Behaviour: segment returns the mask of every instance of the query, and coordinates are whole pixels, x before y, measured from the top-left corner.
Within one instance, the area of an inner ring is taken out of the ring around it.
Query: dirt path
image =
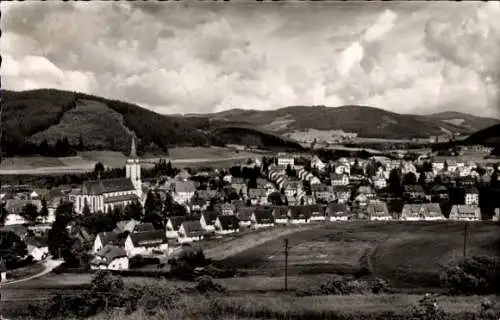
[[[14,284],[24,282],[38,278],[50,273],[53,269],[57,267],[63,263],[63,261],[57,260],[53,260],[49,259],[43,262],[44,270],[41,272],[32,276],[25,278],[6,282],[2,283],[2,287],[6,287]]]
[[[324,227],[323,224],[314,224],[297,227],[284,227],[281,229],[276,229],[276,228],[254,233],[250,233],[230,241],[226,241],[214,247],[205,250],[205,255],[209,258],[216,260],[221,260],[238,254],[242,252],[263,244],[269,241],[275,240],[281,237],[298,232]]]

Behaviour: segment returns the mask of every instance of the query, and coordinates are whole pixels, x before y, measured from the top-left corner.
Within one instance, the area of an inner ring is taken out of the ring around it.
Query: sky
[[[210,113],[234,108],[268,110],[294,105],[325,105],[331,107],[350,104],[368,105],[400,113],[425,114],[452,110],[476,115],[500,117],[500,2],[303,2],[299,1],[263,2],[238,0],[230,2],[96,2],[1,2],[2,11],[0,47],[3,61],[1,68],[3,89],[20,90],[51,88],[78,91],[131,102],[163,114]]]

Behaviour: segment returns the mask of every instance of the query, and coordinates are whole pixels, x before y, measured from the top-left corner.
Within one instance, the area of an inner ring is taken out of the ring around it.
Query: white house
[[[165,230],[157,230],[153,231],[139,232],[137,233],[129,234],[125,242],[125,251],[127,252],[127,256],[130,257],[137,255],[149,256],[154,255],[163,255],[168,254],[168,242]]]
[[[316,156],[314,156],[311,161],[311,167],[314,168],[318,169],[320,171],[324,171],[326,167],[326,164],[322,161]]]
[[[329,221],[345,221],[349,220],[350,215],[349,208],[345,203],[339,203],[331,202],[333,203],[329,203],[325,211],[326,216],[328,217]]]
[[[186,217],[181,216],[178,216],[174,217],[170,217],[168,218],[165,226],[167,239],[177,239],[179,235],[178,232],[181,225],[186,219]]]
[[[183,222],[179,228],[178,235],[179,233],[178,242],[181,243],[191,243],[195,241],[199,241],[203,239],[204,234],[204,230],[201,225],[200,221],[196,220],[197,221],[187,221]]]
[[[8,271],[3,261],[1,259],[0,261],[0,282],[4,282],[7,281],[7,271]]]
[[[274,219],[272,209],[258,209],[253,212],[251,216],[252,228],[257,229],[269,227],[273,227],[274,225]]]
[[[215,233],[218,234],[229,234],[237,232],[239,232],[240,225],[239,224],[239,220],[236,216],[232,215],[229,215],[225,216],[218,216],[215,222]]]
[[[289,220],[288,211],[289,210],[287,206],[274,206],[273,209],[273,215],[275,222],[275,224],[279,224],[283,225],[284,224],[288,224]]]
[[[187,181],[177,180],[172,183],[171,188],[172,194],[171,194],[174,201],[180,204],[188,204],[194,196],[195,195],[196,189],[195,185],[193,181]]]
[[[465,195],[465,204],[467,205],[478,206],[479,204],[479,193],[477,189],[475,188],[470,188],[466,190]]]
[[[96,253],[100,251],[103,247],[109,244],[118,245],[118,234],[114,232],[102,232],[98,234],[97,233],[96,239],[95,237],[93,248],[93,252]]]
[[[92,270],[102,269],[115,270],[125,270],[129,269],[129,259],[125,250],[119,247],[110,245],[107,245],[101,249],[91,261],[90,264]]]
[[[235,214],[238,219],[239,219],[239,223],[240,227],[250,227],[252,223],[252,217],[254,210],[255,212],[255,207],[251,206],[242,206],[237,208]]]
[[[481,220],[481,213],[480,208],[469,205],[453,205],[450,212],[449,220],[462,221],[477,221]]]
[[[285,154],[281,154],[279,155],[278,156],[277,161],[278,166],[283,166],[287,167],[289,164],[292,169],[294,169],[295,160],[294,157],[289,156]]]
[[[372,203],[368,204],[367,208],[368,219],[374,221],[374,220],[381,221],[387,221],[392,220],[392,216],[390,214],[387,206],[386,203],[382,202],[378,202],[376,203]]]

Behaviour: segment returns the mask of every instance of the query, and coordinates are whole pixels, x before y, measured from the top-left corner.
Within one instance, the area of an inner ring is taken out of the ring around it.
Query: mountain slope
[[[83,139],[83,150],[101,149],[128,152],[132,133],[138,138],[138,149],[143,151],[148,150],[165,151],[172,146],[201,146],[234,144],[242,138],[226,133],[231,132],[233,124],[201,117],[185,117],[161,115],[133,104],[80,93],[49,89],[42,89],[19,92],[2,90],[2,101],[4,112],[2,117],[3,141],[3,152],[7,155],[30,154],[33,150],[33,143],[39,144],[45,139],[51,146],[64,137],[74,148]],[[248,138],[265,144],[267,140],[276,142],[274,133],[273,135],[249,128],[244,133]],[[291,145],[287,143],[287,147],[302,148],[296,143]],[[219,134],[218,128],[226,128],[223,134]]]
[[[473,134],[463,141],[461,144],[467,144],[471,145],[478,144],[495,147],[500,147],[500,123],[479,131]]]
[[[427,117],[435,119],[452,124],[471,129],[473,131],[478,131],[500,123],[500,120],[492,118],[474,116],[469,114],[451,111],[432,114]]]
[[[234,109],[204,116],[214,119],[237,122],[265,128],[282,134],[305,129],[328,130],[341,130],[356,133],[361,137],[388,138],[392,139],[399,138],[427,137],[452,132],[464,134],[469,134],[489,126],[493,123],[500,123],[499,119],[481,118],[467,115],[465,124],[458,124],[448,120],[447,115],[438,115],[426,116],[399,114],[372,107],[348,105],[350,106],[333,107],[315,106],[310,107],[304,106],[293,106],[275,110],[265,111]]]

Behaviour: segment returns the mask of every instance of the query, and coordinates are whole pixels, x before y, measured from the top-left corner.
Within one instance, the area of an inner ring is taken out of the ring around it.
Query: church
[[[107,213],[112,211],[115,207],[119,206],[123,207],[136,200],[140,201],[143,195],[142,188],[140,159],[136,156],[135,137],[132,138],[130,156],[126,163],[126,178],[101,179],[86,181],[82,184],[80,192],[73,197],[75,213],[82,213],[86,204],[91,212],[99,212]]]

